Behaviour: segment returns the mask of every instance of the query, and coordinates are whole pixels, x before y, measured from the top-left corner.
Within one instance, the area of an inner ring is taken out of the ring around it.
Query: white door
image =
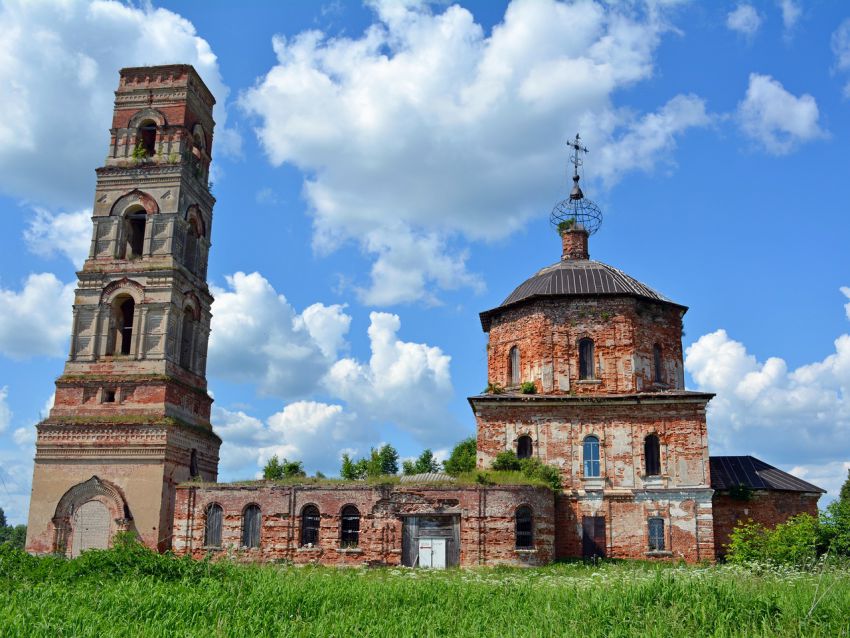
[[[107,549],[110,536],[110,520],[108,510],[104,504],[95,500],[91,500],[80,506],[73,515],[73,522],[72,557],[79,556],[81,552],[90,549]]]
[[[446,565],[446,539],[442,538],[419,538],[419,566],[424,568],[445,569]]]

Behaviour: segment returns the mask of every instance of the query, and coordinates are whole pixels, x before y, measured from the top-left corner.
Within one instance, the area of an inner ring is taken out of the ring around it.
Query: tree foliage
[[[444,463],[444,468],[447,473],[454,476],[465,473],[474,471],[477,463],[477,446],[475,437],[471,437],[458,443],[453,449],[449,457]]]
[[[848,468],[848,476],[841,488],[839,495],[839,501],[844,504],[850,506],[850,468]]]
[[[22,525],[12,526],[7,524],[5,513],[0,507],[0,545],[7,543],[18,549],[24,549],[26,538],[26,526]]]
[[[304,469],[302,461],[290,461],[285,458],[280,460],[277,455],[273,455],[267,462],[263,469],[263,478],[269,480],[280,480],[289,478],[306,477],[306,473]]]
[[[348,453],[343,454],[340,474],[343,479],[352,480],[359,480],[397,474],[399,456],[397,450],[388,443],[377,449],[372,448],[368,457],[354,461]]]
[[[441,464],[434,456],[433,452],[429,449],[425,449],[418,458],[413,461],[408,460],[403,462],[403,473],[406,475],[411,475],[436,472],[440,472]]]

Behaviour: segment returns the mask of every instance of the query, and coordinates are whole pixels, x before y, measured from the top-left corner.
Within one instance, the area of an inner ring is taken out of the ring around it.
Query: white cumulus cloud
[[[237,273],[227,277],[228,289],[212,287],[214,297],[212,329],[209,350],[210,375],[233,381],[256,383],[261,393],[286,398],[299,397],[311,393],[333,363],[349,329],[350,319],[341,305],[314,304],[300,314],[272,286],[260,273]]]
[[[802,15],[802,10],[799,4],[794,0],[777,0],[780,8],[783,24],[786,33],[792,31]]]
[[[837,70],[847,72],[850,68],[850,18],[843,21],[831,36],[831,47],[835,58]],[[850,81],[844,86],[844,96],[850,99]]]
[[[257,117],[257,136],[272,165],[291,164],[305,172],[303,191],[314,217],[314,248],[320,252],[333,251],[343,242],[354,241],[373,262],[370,284],[358,287],[363,302],[379,305],[416,301],[437,302],[436,290],[462,287],[480,290],[482,279],[467,270],[463,242],[497,239],[518,230],[531,215],[546,214],[563,190],[564,141],[579,130],[598,160],[588,163],[588,173],[613,184],[625,171],[651,169],[656,155],[671,148],[673,139],[691,127],[707,123],[700,99],[690,97],[674,98],[656,114],[633,113],[613,105],[613,92],[651,77],[655,50],[667,26],[657,7],[643,10],[594,2],[564,3],[547,0],[514,0],[488,35],[469,11],[457,5],[439,9],[423,3],[374,2],[375,20],[359,38],[333,37],[311,30],[290,38],[276,36],[272,42],[278,63],[239,99],[243,109]],[[608,146],[646,138],[654,143],[635,160],[603,151]]]
[[[62,357],[68,353],[66,348],[71,328],[71,309],[74,298],[74,284],[63,284],[53,273],[29,274],[20,292],[0,287],[0,353],[14,359],[22,359],[38,355]]]
[[[24,234],[24,238],[30,251],[43,257],[51,257],[57,254],[61,254],[71,261],[76,268],[81,268],[89,252],[92,232],[91,209],[86,209],[71,213],[53,213],[43,208],[38,207],[33,210],[34,215],[30,220]]]
[[[726,25],[729,29],[748,37],[754,36],[761,26],[762,19],[754,7],[748,4],[739,4],[736,8],[727,14]]]
[[[11,422],[12,413],[7,403],[8,395],[8,386],[3,386],[0,390],[0,433],[3,433],[8,427]]]
[[[714,454],[751,454],[789,469],[793,467],[836,467],[850,461],[850,334],[843,334],[834,341],[835,351],[824,359],[791,370],[780,357],[771,357],[761,363],[745,347],[721,329],[701,337],[686,350],[685,366],[700,390],[718,394],[709,405],[709,433]],[[839,477],[833,476],[825,487],[831,489]],[[850,299],[850,289],[842,288],[843,293]],[[846,307],[850,320],[850,302]]]
[[[71,0],[59,3],[6,0],[0,7],[0,22],[3,26],[3,37],[0,41],[0,136],[0,192],[44,205],[77,208],[90,204],[94,178],[93,168],[102,164],[108,142],[114,94],[120,67],[183,62],[193,64],[218,100],[216,108],[216,148],[221,152],[238,152],[238,135],[227,129],[225,105],[229,90],[222,81],[216,57],[208,43],[197,35],[194,26],[176,13],[144,3],[137,7],[112,0]]]
[[[815,98],[809,94],[804,94],[798,97],[787,91],[780,82],[768,75],[750,73],[749,84],[745,98],[738,106],[737,111],[738,122],[743,132],[768,152],[777,155],[786,154],[797,148],[800,144],[826,137],[827,133],[819,125],[819,111]]]

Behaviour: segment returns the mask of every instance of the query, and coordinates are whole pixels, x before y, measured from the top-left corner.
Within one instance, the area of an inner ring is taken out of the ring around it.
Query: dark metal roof
[[[823,489],[776,468],[752,456],[710,456],[711,487],[716,490],[726,490],[742,485],[753,489],[826,493]]]
[[[598,295],[615,296],[634,296],[687,308],[674,302],[630,276],[615,268],[601,262],[590,260],[562,260],[557,263],[542,269],[520,285],[496,308],[480,313],[483,330],[489,331],[492,316],[505,308],[533,298],[565,296],[594,296]]]

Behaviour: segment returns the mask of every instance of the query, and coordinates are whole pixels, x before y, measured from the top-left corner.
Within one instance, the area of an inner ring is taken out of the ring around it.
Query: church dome
[[[492,317],[503,310],[530,300],[549,298],[616,296],[631,296],[685,308],[620,270],[604,263],[588,259],[565,259],[540,270],[513,290],[498,307],[480,313],[483,329],[488,332]]]

